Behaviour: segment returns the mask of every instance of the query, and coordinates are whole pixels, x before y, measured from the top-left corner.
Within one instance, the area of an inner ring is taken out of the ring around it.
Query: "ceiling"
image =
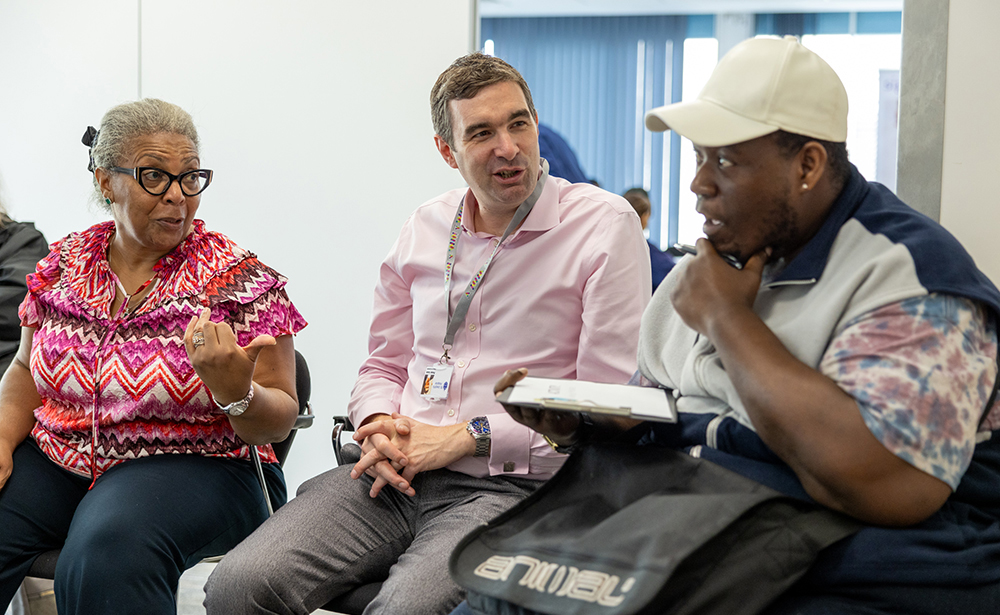
[[[770,13],[793,12],[797,13],[834,12],[902,11],[903,0],[479,0],[479,12],[481,17],[518,17],[621,15],[692,14],[741,13]]]

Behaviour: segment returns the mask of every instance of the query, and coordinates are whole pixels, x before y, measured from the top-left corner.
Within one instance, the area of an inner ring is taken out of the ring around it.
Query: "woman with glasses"
[[[153,98],[111,108],[98,130],[88,129],[83,142],[89,146],[96,197],[113,218],[56,242],[28,280],[29,291],[20,309],[23,336],[16,358],[0,383],[0,607],[8,604],[37,554],[62,546],[54,579],[59,613],[176,613],[175,594],[181,572],[206,557],[226,553],[267,517],[267,505],[253,460],[258,458],[275,507],[285,502],[284,481],[269,443],[285,438],[297,415],[292,335],[306,325],[284,291],[286,279],[194,216],[214,173],[201,167],[198,138],[191,117],[179,107]]]

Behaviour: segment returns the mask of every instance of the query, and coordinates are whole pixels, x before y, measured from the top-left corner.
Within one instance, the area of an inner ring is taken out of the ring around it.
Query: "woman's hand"
[[[199,315],[192,318],[185,331],[184,340],[186,350],[193,367],[201,379],[209,389],[217,403],[225,405],[244,399],[250,389],[258,356],[263,349],[276,344],[276,339],[269,335],[262,335],[255,338],[245,347],[239,346],[235,334],[228,324],[210,322],[210,308],[203,308]]]
[[[251,404],[243,414],[228,417],[230,424],[238,436],[247,444],[265,444],[283,440],[293,426],[298,410],[298,404],[295,387],[295,353],[291,335],[283,335],[276,339],[268,334],[255,337],[246,347],[240,347],[233,331],[226,323],[210,323],[210,310],[206,308],[189,322],[184,335],[184,343],[192,365],[218,404],[227,405],[243,399],[253,385],[255,393]]]

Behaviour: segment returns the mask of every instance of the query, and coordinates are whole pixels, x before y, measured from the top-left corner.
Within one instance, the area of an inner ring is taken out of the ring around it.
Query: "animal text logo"
[[[506,582],[518,568],[522,567],[518,584],[542,593],[593,603],[608,607],[615,607],[622,603],[624,596],[635,584],[634,578],[630,577],[618,586],[621,580],[619,576],[599,571],[581,570],[576,567],[547,562],[526,555],[508,556],[493,555],[473,570],[475,575],[489,580]]]

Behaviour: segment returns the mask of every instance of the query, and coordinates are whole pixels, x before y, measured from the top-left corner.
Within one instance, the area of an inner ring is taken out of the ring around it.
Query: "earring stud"
[[[111,199],[106,197],[105,200],[106,205],[110,206],[112,203]]]
[[[804,190],[808,190],[809,189],[809,185],[807,183],[803,183],[802,185],[802,189]]]

